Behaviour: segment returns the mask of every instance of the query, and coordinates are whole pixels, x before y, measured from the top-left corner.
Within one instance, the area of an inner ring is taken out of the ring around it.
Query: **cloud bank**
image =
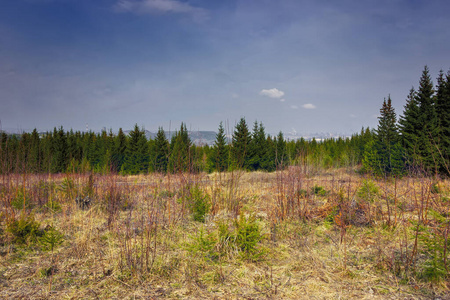
[[[263,96],[266,96],[272,98],[279,98],[283,97],[285,93],[284,92],[277,89],[278,88],[273,88],[271,89],[265,89],[261,90],[259,94]]]
[[[310,103],[309,103],[302,105],[303,108],[308,109],[315,109],[316,107],[316,106]]]

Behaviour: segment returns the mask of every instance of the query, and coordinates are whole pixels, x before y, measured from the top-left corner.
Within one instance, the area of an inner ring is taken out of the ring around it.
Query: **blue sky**
[[[155,132],[159,126],[176,129],[183,120],[191,130],[216,130],[220,121],[228,122],[230,130],[242,116],[250,123],[261,120],[269,133],[296,131],[303,134],[315,132],[357,132],[364,126],[376,126],[378,113],[384,98],[390,94],[397,113],[401,115],[410,86],[417,86],[424,65],[429,65],[432,77],[436,78],[440,69],[450,69],[449,1],[363,0],[325,1],[280,0],[276,1],[258,0],[191,0],[2,0],[0,4],[0,119],[3,128],[51,130],[55,125],[82,131],[88,122],[90,129],[99,130],[104,127],[131,129],[135,123]]]

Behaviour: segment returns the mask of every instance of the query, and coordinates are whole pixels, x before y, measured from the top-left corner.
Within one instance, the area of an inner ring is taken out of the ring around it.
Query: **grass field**
[[[375,179],[360,175],[353,169],[314,170],[303,167],[291,167],[287,170],[270,173],[230,172],[226,173],[131,176],[75,174],[47,175],[3,175],[0,182],[1,207],[0,242],[0,298],[49,299],[84,299],[88,298],[145,299],[173,298],[200,299],[426,299],[450,297],[448,249],[450,185],[448,180],[425,177],[406,177],[399,179]]]

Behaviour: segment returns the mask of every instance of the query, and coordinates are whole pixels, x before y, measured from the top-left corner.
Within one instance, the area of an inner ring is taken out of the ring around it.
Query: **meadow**
[[[358,173],[356,168],[321,169],[303,165],[272,172],[243,172],[157,174],[126,176],[110,174],[4,174],[0,179],[1,210],[0,227],[0,299],[158,299],[162,298],[209,299],[422,299],[449,297],[448,254],[450,183],[448,179],[416,175],[399,178],[376,178]]]

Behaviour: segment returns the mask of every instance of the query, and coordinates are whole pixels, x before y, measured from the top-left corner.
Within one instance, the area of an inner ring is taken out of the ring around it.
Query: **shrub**
[[[39,239],[39,241],[43,249],[44,250],[51,251],[51,252],[64,241],[64,235],[57,230],[53,227],[49,227]]]
[[[209,195],[205,193],[196,185],[191,188],[188,198],[187,197],[188,206],[194,220],[200,222],[205,222],[205,217],[209,212],[211,207],[211,203]]]
[[[193,253],[203,253],[206,259],[215,261],[224,256],[234,253],[238,253],[244,260],[255,261],[261,260],[266,252],[266,249],[259,244],[264,238],[261,227],[254,216],[245,217],[242,213],[239,218],[234,221],[234,228],[224,221],[217,222],[217,229],[211,232],[206,233],[203,225],[195,236],[191,236],[192,242],[187,245],[187,250]]]
[[[28,209],[32,208],[31,198],[29,194],[21,190],[18,190],[18,191],[15,198],[11,200],[11,206],[16,209],[20,210],[24,209]]]
[[[423,247],[422,253],[427,257],[423,265],[423,270],[420,274],[423,279],[428,281],[437,282],[447,278],[448,274],[447,270],[449,266],[447,261],[448,251],[450,248],[450,241],[447,237],[447,218],[443,216],[438,212],[430,209],[430,215],[434,217],[435,225],[433,226],[426,226],[422,225],[418,227],[419,233],[418,237]]]
[[[247,219],[242,213],[235,222],[235,244],[240,252],[242,253],[243,258],[247,260],[256,261],[260,259],[265,253],[265,249],[258,247],[259,242],[263,240],[264,236],[263,237],[262,231],[254,216],[249,216]]]
[[[316,185],[311,188],[312,194],[316,195],[323,196],[327,195],[327,191],[322,187]]]
[[[10,236],[14,244],[23,245],[31,243],[35,243],[37,241],[38,237],[42,236],[42,231],[39,230],[40,224],[34,220],[34,216],[30,215],[26,216],[27,215],[22,214],[19,220],[15,220],[15,219],[11,221],[6,224],[6,231]]]
[[[361,199],[366,201],[373,202],[374,201],[376,196],[379,194],[379,190],[377,186],[375,185],[373,181],[369,180],[363,180],[362,186],[358,189],[357,194],[357,196]]]

